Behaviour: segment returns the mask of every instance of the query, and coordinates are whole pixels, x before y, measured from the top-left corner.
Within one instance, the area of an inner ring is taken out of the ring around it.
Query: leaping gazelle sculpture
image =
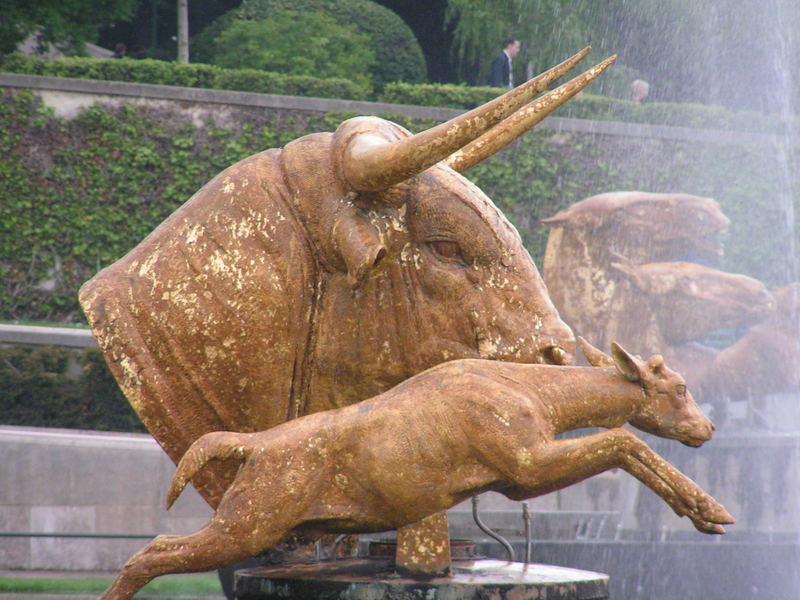
[[[191,535],[161,536],[131,558],[102,599],[129,599],[152,578],[169,573],[207,570],[233,563],[267,549],[291,533],[365,533],[397,529],[450,507],[478,493],[492,489],[516,500],[550,493],[615,467],[624,469],[658,494],[678,515],[688,516],[700,532],[724,534],[723,524],[734,523],[725,508],[621,425],[628,423],[641,430],[697,447],[712,437],[714,427],[696,405],[681,376],[668,368],[658,354],[644,362],[613,343],[611,358],[580,339],[583,350],[593,367],[537,365],[474,359],[455,360],[424,371],[388,391],[356,405],[308,415],[259,433],[212,432],[199,438],[181,459],[169,490],[167,504],[171,505],[187,483],[213,460],[236,459],[242,465],[208,525]],[[569,439],[556,439],[557,433],[585,427],[605,427],[606,431]]]

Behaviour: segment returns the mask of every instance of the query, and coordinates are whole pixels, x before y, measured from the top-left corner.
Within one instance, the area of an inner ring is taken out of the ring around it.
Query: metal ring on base
[[[362,558],[309,564],[287,565],[240,570],[235,573],[235,599],[240,600],[296,600],[313,598],[317,600],[406,600],[411,598],[462,600],[494,597],[498,600],[521,598],[546,598],[550,600],[594,600],[608,598],[608,576],[600,573],[547,565],[528,564],[491,560],[453,561],[453,576],[422,580],[405,579],[395,573],[390,560]]]

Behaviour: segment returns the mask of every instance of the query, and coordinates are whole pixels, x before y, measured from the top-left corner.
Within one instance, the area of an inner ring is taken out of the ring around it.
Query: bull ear
[[[613,361],[618,372],[627,379],[632,382],[637,382],[641,380],[640,367],[636,358],[631,355],[615,342],[612,342],[611,347]]]
[[[612,366],[615,364],[612,358],[597,348],[590,344],[587,340],[580,336],[577,337],[581,349],[584,355],[591,366],[602,367]]]
[[[346,266],[349,282],[352,288],[358,287],[371,270],[377,265],[386,253],[386,249],[381,240],[377,229],[353,206],[344,209],[336,218],[331,231],[331,241],[334,249],[338,252]]]

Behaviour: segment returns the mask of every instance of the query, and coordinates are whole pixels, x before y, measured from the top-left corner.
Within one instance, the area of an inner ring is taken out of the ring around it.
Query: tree
[[[188,0],[177,0],[177,26],[178,62],[185,63],[189,63],[189,46],[188,23]]]
[[[221,16],[193,38],[193,60],[201,62],[211,62],[209,49],[213,46],[218,35],[233,20],[251,21],[272,19],[274,15],[287,10],[299,13],[323,13],[330,16],[340,25],[353,28],[360,33],[368,36],[367,44],[376,57],[370,71],[372,82],[379,86],[392,81],[422,82],[426,77],[425,62],[420,46],[408,26],[392,11],[368,0],[245,0],[240,7]]]
[[[507,37],[514,37],[522,41],[522,48],[515,65],[515,71],[524,69],[525,64],[530,62],[534,71],[539,72],[557,63],[586,45],[593,28],[591,19],[587,17],[597,3],[590,0],[448,0],[445,18],[448,25],[453,28],[454,42],[453,50],[467,79],[472,83],[481,84],[485,82],[491,60],[501,51],[500,42]],[[518,73],[515,80],[522,81],[522,74]]]
[[[17,45],[33,34],[38,33],[40,44],[50,43],[69,54],[84,54],[83,44],[96,41],[99,27],[116,19],[126,19],[132,15],[138,0],[4,0],[0,22],[0,54],[13,52]]]
[[[515,70],[531,60],[535,72],[540,72],[586,45],[591,45],[601,58],[613,53],[619,55],[618,61],[592,89],[602,89],[607,81],[616,77],[622,85],[623,94],[632,79],[641,77],[651,83],[649,100],[696,102],[770,111],[797,112],[800,107],[800,82],[796,75],[800,70],[800,4],[795,0],[712,0],[706,3],[690,0],[504,0],[448,0],[446,18],[454,33],[454,50],[468,79],[481,84],[491,59],[499,52],[500,40],[513,35],[522,41],[522,51],[515,63]],[[515,79],[523,80],[520,72]]]
[[[369,69],[375,60],[367,35],[358,33],[354,28],[341,25],[328,15],[318,12],[302,12],[280,10],[274,12],[270,19],[260,20],[233,20],[220,32],[215,41],[211,62],[219,66],[229,68],[251,68],[297,75],[346,78],[361,83],[370,84]]]

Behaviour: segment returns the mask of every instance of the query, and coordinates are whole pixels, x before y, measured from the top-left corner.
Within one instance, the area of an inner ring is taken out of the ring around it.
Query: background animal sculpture
[[[602,348],[613,339],[599,336],[611,319],[611,305],[618,283],[626,277],[611,265],[620,262],[636,266],[648,263],[680,260],[713,263],[722,255],[721,235],[726,232],[730,222],[714,199],[684,194],[665,194],[634,191],[602,193],[580,201],[541,222],[550,229],[542,270],[551,296],[562,317],[574,330]],[[652,347],[651,352],[663,350]]]
[[[543,270],[547,286],[562,317],[574,330],[600,346],[616,339],[637,353],[660,352],[685,375],[700,401],[713,403],[723,411],[726,400],[751,400],[756,407],[765,395],[798,390],[800,385],[796,372],[800,351],[798,283],[770,291],[756,279],[726,272],[697,262],[714,262],[723,253],[719,235],[725,232],[729,222],[713,199],[680,194],[651,194],[640,192],[613,192],[590,197],[542,222],[551,228]],[[714,347],[703,343],[709,333],[720,330],[745,334]]]
[[[715,355],[700,384],[705,398],[752,399],[757,410],[763,406],[762,398],[766,395],[800,390],[800,372],[797,367],[800,363],[800,283],[796,282],[771,291],[775,301],[775,308],[764,320],[751,328],[737,341]]]
[[[644,362],[612,344],[612,359],[584,343],[589,360],[598,364],[614,363],[614,368],[531,365],[483,360],[457,360],[432,368],[359,405],[313,414],[259,433],[210,432],[194,443],[180,462],[168,494],[169,506],[189,481],[215,460],[235,459],[242,467],[206,528],[187,536],[160,536],[132,558],[102,599],[126,600],[156,575],[181,571],[205,570],[231,563],[269,547],[294,530],[318,532],[373,532],[395,529],[448,508],[480,491],[496,490],[513,499],[524,499],[554,491],[616,466],[627,471],[662,497],[677,514],[688,516],[699,531],[724,534],[723,524],[734,522],[725,508],[665,461],[622,425],[628,423],[645,431],[697,447],[712,437],[713,427],[694,402],[681,376],[669,369],[658,355]],[[557,433],[588,426],[605,427],[609,430],[577,438],[555,439]]]
[[[702,356],[709,356],[712,360],[717,350],[699,342],[709,331],[749,327],[761,321],[774,310],[775,302],[772,296],[761,282],[747,276],[729,273],[694,263],[680,262],[656,262],[635,266],[614,263],[611,268],[622,275],[617,284],[610,304],[608,320],[602,326],[598,325],[591,333],[601,344],[615,339],[638,353],[648,353],[658,348],[669,361],[684,373],[693,389],[697,389],[709,363],[708,359],[697,361]]]

